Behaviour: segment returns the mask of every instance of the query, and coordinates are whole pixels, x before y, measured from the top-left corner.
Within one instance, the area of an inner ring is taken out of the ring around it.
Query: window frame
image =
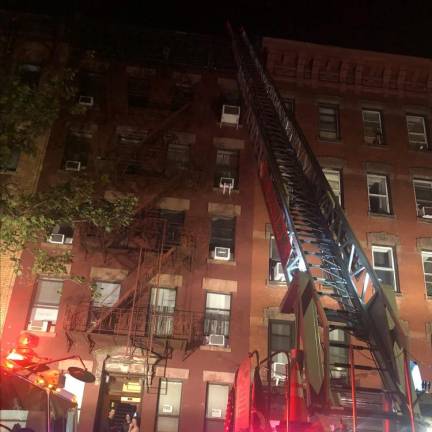
[[[344,201],[343,190],[343,188],[342,169],[333,168],[329,168],[325,167],[326,168],[322,168],[323,173],[332,191],[338,200],[340,206],[343,208]],[[337,174],[338,178],[339,188],[339,195],[337,195],[332,187],[330,182],[326,175],[326,173],[330,175]]]
[[[212,215],[210,222],[210,228],[209,251],[209,258],[214,260],[214,251],[216,247],[223,247],[230,248],[230,259],[225,261],[230,262],[235,260],[236,241],[236,237],[237,219],[235,216],[231,217]],[[232,237],[222,237],[222,235],[215,235],[214,229],[214,223],[218,220],[228,220],[232,221],[232,225],[230,228],[226,227],[222,228],[225,232],[232,228]]]
[[[432,207],[432,196],[431,198],[430,205],[426,205],[420,206],[418,202],[417,195],[416,187],[416,183],[420,183],[427,184],[430,186],[431,193],[432,195],[432,180],[423,179],[419,178],[413,178],[412,182],[413,182],[414,195],[416,207],[416,210],[417,216],[421,217],[420,210],[420,208],[425,207]]]
[[[45,282],[56,282],[60,284],[59,290],[62,291],[64,286],[64,279],[48,278],[44,278],[42,277],[37,280],[36,284],[29,309],[27,324],[27,329],[31,331],[37,331],[32,328],[33,322],[47,322],[47,330],[37,330],[44,333],[55,333],[58,320],[58,316],[61,304],[62,292],[58,293],[58,303],[42,302],[37,300],[40,295],[41,285]],[[45,319],[39,320],[32,319],[33,315],[36,313],[36,309],[42,309],[55,311],[57,312],[55,320],[49,320]]]
[[[432,299],[432,273],[426,273],[425,264],[425,258],[431,258],[432,261],[432,251],[421,251],[422,264],[423,274],[425,286],[426,296],[428,299]],[[427,277],[428,275],[431,279],[430,281],[427,281]],[[429,287],[427,286],[430,285]]]
[[[182,404],[183,388],[183,383],[181,380],[171,379],[161,379],[159,383],[158,395],[157,399],[156,410],[156,418],[155,431],[158,432],[159,430],[159,418],[173,418],[177,420],[177,432],[180,430],[180,421]],[[178,414],[160,413],[160,408],[161,399],[162,393],[161,395],[162,386],[164,381],[169,388],[169,383],[173,383],[180,384],[180,395],[178,403]]]
[[[405,118],[407,130],[408,142],[409,149],[416,151],[430,151],[430,147],[427,126],[427,117],[424,115],[418,114],[406,113]],[[412,141],[409,134],[420,135],[419,133],[409,131],[408,120],[410,118],[421,119],[423,127],[423,133],[424,141]],[[425,148],[420,148],[423,144]]]
[[[377,245],[372,245],[372,265],[376,274],[376,270],[381,271],[391,271],[393,274],[393,278],[394,284],[393,288],[395,293],[400,293],[399,282],[398,284],[397,266],[395,252],[395,248],[391,246]],[[391,262],[392,266],[391,269],[384,267],[379,267],[375,265],[375,252],[387,253],[390,252]],[[379,278],[377,274],[378,280]]]
[[[385,145],[385,140],[383,124],[383,118],[382,111],[374,109],[362,108],[362,114],[363,134],[363,138],[366,143],[373,146],[381,147]],[[381,143],[377,143],[376,140],[378,133],[375,134],[375,136],[370,136],[366,135],[366,131],[365,122],[366,122],[364,114],[367,113],[371,113],[378,114],[379,122],[379,126],[378,130],[381,136]]]
[[[220,178],[225,177],[234,178],[234,185],[233,189],[238,191],[239,187],[240,158],[240,150],[233,150],[217,148],[216,151],[215,167],[214,172],[213,187],[218,188],[220,183]],[[223,157],[223,155],[231,155],[235,161],[225,164],[218,163],[219,156]]]
[[[273,285],[286,285],[286,280],[274,280],[274,268],[278,263],[282,263],[277,248],[276,239],[272,231],[269,234],[269,260],[268,279],[269,283]],[[273,255],[273,246],[276,253],[276,255]]]
[[[232,310],[232,301],[233,297],[231,293],[218,292],[210,291],[205,291],[204,312],[204,327],[203,332],[205,337],[207,337],[211,334],[223,335],[228,342],[230,339],[231,322]],[[221,296],[229,297],[229,309],[213,308],[209,308],[207,305],[207,301],[209,294]],[[207,319],[211,319],[213,321],[220,321],[219,326],[222,322],[226,322],[220,327],[224,327],[222,334],[218,328],[216,333],[212,332],[207,322]],[[212,315],[207,311],[215,311],[215,318],[207,318]]]
[[[335,104],[323,103],[318,103],[318,116],[319,136],[320,140],[329,141],[338,141],[341,139],[340,126],[340,116],[339,105]],[[322,126],[322,115],[330,116],[330,115],[334,116],[335,130],[323,129]],[[335,114],[323,113],[321,112],[321,109],[333,110]],[[323,133],[334,133],[336,136],[323,136]]]
[[[375,215],[392,215],[391,197],[390,194],[389,179],[387,175],[381,174],[367,173],[366,176],[367,183],[368,201],[368,205],[369,213]],[[369,189],[369,180],[372,178],[384,179],[385,183],[386,194],[384,195],[375,193],[371,193]],[[386,205],[387,211],[383,212],[377,212],[372,210],[371,201],[371,197],[380,198],[385,197],[386,201]]]
[[[118,290],[118,294],[117,298],[113,303],[109,303],[105,304],[98,299],[93,299],[93,302],[92,307],[95,308],[107,308],[111,307],[117,302],[120,297],[122,286],[121,287],[121,282],[117,281],[113,281],[99,280],[99,279],[94,281],[95,286],[98,291],[101,287],[101,284],[111,285],[115,285],[115,286],[109,296],[113,296],[114,290]],[[106,299],[108,296],[104,298]]]
[[[206,388],[205,411],[204,422],[205,420],[205,431],[209,431],[209,424],[218,424],[222,425],[222,431],[226,415],[226,408],[228,401],[229,397],[229,393],[231,389],[230,385],[225,383],[211,382],[207,382]],[[224,407],[225,411],[225,416],[218,418],[208,416],[209,401],[210,389],[211,386],[215,386],[226,387],[228,390],[227,395],[227,399],[226,403]]]
[[[94,132],[84,129],[72,127],[69,127],[66,132],[65,140],[64,145],[62,165],[63,170],[67,161],[76,161],[80,162],[80,170],[86,169],[89,162],[92,144],[92,141],[94,137]],[[76,143],[72,142],[76,139]],[[74,147],[78,144],[78,148]],[[72,156],[72,158],[68,158],[68,156]]]
[[[275,350],[272,350],[272,336],[280,336],[284,337],[286,335],[280,335],[272,332],[272,326],[276,324],[281,325],[287,325],[290,330],[290,335],[286,336],[289,341],[289,349],[287,350],[288,354],[295,344],[294,342],[295,336],[295,323],[294,321],[275,319],[268,319],[268,341],[267,346],[268,356],[271,357],[275,353],[279,351]],[[278,361],[272,359],[271,364]],[[288,363],[288,358],[286,360]]]

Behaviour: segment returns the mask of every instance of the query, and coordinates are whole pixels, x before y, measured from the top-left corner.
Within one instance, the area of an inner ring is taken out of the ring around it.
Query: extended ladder
[[[390,298],[381,286],[345,217],[343,212],[301,130],[294,118],[286,109],[272,81],[264,70],[244,31],[237,32],[228,27],[232,38],[234,54],[238,69],[238,80],[247,110],[246,120],[258,165],[259,175],[270,219],[288,286],[287,305],[296,313],[297,325],[302,321],[304,329],[299,328],[306,357],[305,370],[308,378],[311,410],[329,410],[334,404],[334,394],[338,391],[329,377],[329,363],[328,324],[349,334],[350,338],[360,341],[361,354],[370,358],[381,382],[380,386],[386,398],[390,399],[391,413],[403,421],[407,420],[406,414],[412,413],[411,389],[407,390],[404,373],[405,337],[397,316],[392,307]],[[324,330],[318,330],[317,323],[328,320]],[[351,347],[341,342],[340,347]],[[304,286],[297,292],[299,283]],[[346,369],[356,366],[347,364]],[[324,353],[319,352],[324,344]],[[326,344],[321,343],[321,336]]]

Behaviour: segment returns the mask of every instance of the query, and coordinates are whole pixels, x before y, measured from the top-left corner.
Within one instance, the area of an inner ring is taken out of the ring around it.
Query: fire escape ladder
[[[381,379],[383,388],[392,399],[394,405],[400,414],[409,414],[410,408],[400,360],[406,347],[406,339],[392,304],[391,296],[384,290],[346,219],[344,214],[298,124],[285,107],[275,86],[263,68],[244,31],[236,31],[229,27],[232,39],[234,54],[238,69],[238,81],[246,107],[246,120],[258,165],[259,176],[288,287],[286,302],[281,305],[283,311],[295,311],[301,334],[297,344],[306,351],[305,375],[309,377],[308,386],[315,406],[328,402],[337,390],[331,388],[328,360],[323,362],[321,355],[328,356],[328,328],[323,350],[320,340],[319,323],[337,321],[345,333],[364,343],[367,356],[375,363],[374,368]],[[331,308],[324,310],[320,297],[331,296]],[[314,368],[311,362],[312,357],[316,363]]]
[[[101,323],[129,300],[131,300],[139,288],[141,292],[143,289],[150,281],[160,271],[160,267],[168,261],[175,251],[176,247],[172,247],[160,255],[160,259],[159,259],[149,267],[143,265],[144,254],[142,257],[136,268],[122,281],[122,290],[125,290],[119,298],[112,306],[102,313],[100,317],[88,328],[86,333],[89,334],[97,330]]]

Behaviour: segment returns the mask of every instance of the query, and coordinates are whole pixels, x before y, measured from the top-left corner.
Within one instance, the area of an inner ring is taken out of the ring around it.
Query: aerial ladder
[[[331,418],[345,418],[351,430],[419,431],[422,423],[408,368],[407,340],[397,315],[393,292],[381,284],[353,232],[319,164],[294,117],[285,107],[276,87],[261,63],[244,30],[237,30],[228,25],[238,72],[238,81],[246,109],[245,119],[258,167],[258,174],[288,287],[287,292],[280,307],[282,312],[296,314],[296,348],[290,362],[296,373],[288,372],[291,382],[296,379],[308,417],[300,419],[292,409],[283,431],[313,430],[306,428],[311,417],[322,418],[323,430],[328,430]],[[346,350],[348,361],[344,364],[330,364],[331,346]],[[330,368],[336,366],[345,370],[348,379],[344,385],[330,376]],[[369,388],[359,386],[356,374],[360,373],[374,376],[374,385]],[[329,334],[335,330],[342,331],[346,342],[333,342]],[[379,406],[367,406],[368,399],[379,400]],[[378,427],[363,426],[373,418]],[[350,402],[345,406],[340,402],[344,396]],[[231,427],[232,431],[243,430],[235,427],[235,420]]]

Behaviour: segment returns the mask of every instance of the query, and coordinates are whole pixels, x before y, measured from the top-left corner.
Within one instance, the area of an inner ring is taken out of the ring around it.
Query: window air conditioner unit
[[[224,188],[233,189],[234,185],[234,178],[228,177],[221,177],[219,182],[219,186],[220,188]]]
[[[81,162],[79,161],[71,161],[69,160],[65,162],[65,170],[68,171],[80,171],[81,166]]]
[[[285,363],[275,362],[271,365],[272,378],[278,381],[285,381],[287,378],[287,368]]]
[[[223,335],[214,334],[210,334],[208,338],[208,345],[216,346],[220,346],[224,347],[225,345],[225,336]]]
[[[238,127],[239,123],[240,113],[240,108],[239,106],[227,105],[223,105],[222,110],[221,121],[221,125],[224,124],[229,124]]]
[[[164,404],[162,407],[162,412],[168,414],[173,413],[173,406],[168,404]]]
[[[64,244],[65,242],[65,235],[56,233],[53,233],[49,236],[48,241],[49,243],[58,244]]]
[[[274,267],[273,270],[273,280],[276,281],[285,282],[286,280],[285,275],[283,271],[282,264],[281,262],[277,262]]]
[[[222,416],[222,409],[220,409],[212,408],[211,413],[211,417],[214,418],[221,418]]]
[[[31,321],[28,326],[27,329],[31,331],[47,332],[48,331],[49,321]]]
[[[427,206],[421,208],[421,214],[422,218],[431,219],[432,219],[432,206],[427,207]]]
[[[217,260],[221,260],[226,261],[230,260],[231,253],[230,248],[222,247],[215,247],[214,252],[214,259]]]
[[[79,98],[78,103],[81,105],[90,107],[94,105],[94,99],[92,96],[80,95]]]

